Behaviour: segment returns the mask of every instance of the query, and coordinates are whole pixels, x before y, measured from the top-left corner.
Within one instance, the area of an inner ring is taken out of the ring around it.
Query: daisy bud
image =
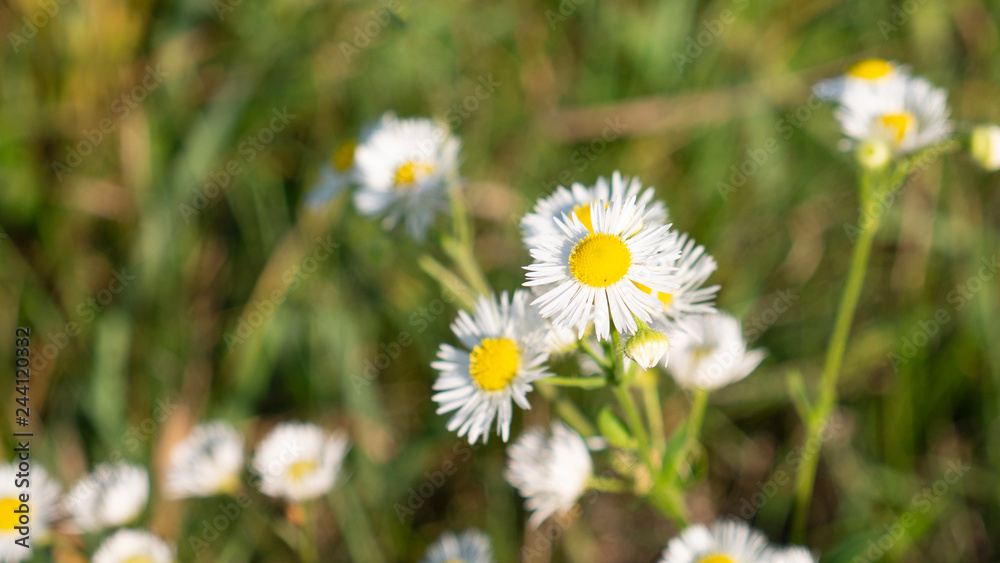
[[[984,125],[975,127],[971,135],[971,155],[976,162],[988,171],[995,171],[1000,169],[1000,126],[991,124],[992,125]]]
[[[871,170],[877,170],[883,168],[890,161],[892,154],[888,143],[880,139],[871,139],[860,144],[857,149],[856,157],[860,165],[864,168]]]
[[[641,322],[638,329],[628,340],[625,345],[625,354],[640,365],[644,369],[649,369],[658,363],[669,351],[670,343],[666,335],[650,328]]]

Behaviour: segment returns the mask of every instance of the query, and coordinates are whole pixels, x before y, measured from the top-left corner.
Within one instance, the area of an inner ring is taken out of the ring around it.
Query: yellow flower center
[[[493,391],[505,389],[515,377],[518,368],[520,355],[518,347],[513,341],[507,338],[485,338],[472,351],[470,359],[470,374],[481,388],[488,391]]]
[[[664,308],[669,307],[671,303],[673,298],[673,294],[662,292],[658,292],[656,296],[661,302]],[[648,294],[652,295],[652,289],[642,284],[635,282],[633,282],[640,290]]]
[[[713,351],[713,347],[709,346],[700,346],[694,348],[691,353],[691,355],[695,363],[699,363],[710,355]]]
[[[350,168],[353,163],[356,144],[354,141],[347,141],[339,146],[333,153],[331,157],[331,163],[336,169],[343,172]]]
[[[916,123],[916,119],[910,112],[903,112],[883,115],[879,118],[879,124],[887,135],[889,140],[897,145],[902,141],[906,134]]]
[[[132,556],[125,560],[124,563],[154,563],[154,561],[151,557],[144,555],[135,555],[137,556]]]
[[[292,464],[287,470],[286,473],[287,478],[292,481],[299,481],[309,474],[315,471],[317,467],[317,463],[313,460],[304,460]]]
[[[396,187],[408,187],[415,183],[420,179],[428,175],[433,171],[433,167],[429,164],[423,162],[407,161],[399,167],[396,171],[394,179],[394,183]]]
[[[14,512],[21,504],[17,498],[12,497],[0,499],[0,531],[7,532],[12,532],[15,526],[19,526],[19,515]]]
[[[626,244],[619,236],[603,233],[591,233],[577,244],[573,249],[569,257],[569,268],[574,277],[582,283],[591,287],[606,287],[618,282],[627,274],[631,263],[631,254]]]
[[[715,553],[717,554],[710,554],[699,559],[697,563],[736,563],[734,559],[724,554]]]
[[[222,493],[234,493],[240,488],[240,482],[238,474],[234,472],[226,477],[226,478],[219,483],[217,492]]]
[[[893,66],[887,61],[880,59],[867,59],[859,62],[850,67],[847,74],[853,77],[865,80],[876,80],[890,74],[893,70]]]
[[[577,206],[572,210],[571,215],[575,214],[580,221],[590,232],[594,231],[592,222],[591,211],[591,203],[585,203]],[[609,203],[605,202],[604,206],[606,210],[609,206]]]

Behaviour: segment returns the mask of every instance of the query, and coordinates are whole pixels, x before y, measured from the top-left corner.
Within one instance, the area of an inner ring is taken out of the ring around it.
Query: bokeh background
[[[32,326],[36,356],[31,394],[36,456],[65,486],[113,454],[151,467],[155,489],[143,522],[177,544],[181,561],[293,561],[295,556],[268,523],[283,508],[260,496],[197,558],[189,545],[219,501],[166,502],[157,488],[168,449],[198,420],[221,417],[235,422],[253,444],[274,421],[298,418],[348,430],[354,444],[343,478],[322,515],[321,545],[331,561],[415,561],[442,530],[479,526],[492,537],[499,561],[522,560],[522,544],[534,547],[526,561],[651,562],[676,531],[670,523],[628,495],[597,495],[573,525],[527,530],[518,493],[503,481],[504,449],[498,440],[472,450],[433,411],[430,362],[458,307],[418,265],[420,254],[441,252],[357,215],[344,197],[317,213],[300,204],[331,151],[385,111],[441,117],[463,140],[462,171],[477,238],[477,255],[497,290],[518,288],[529,259],[518,237],[518,218],[556,185],[624,171],[657,188],[679,229],[691,232],[718,259],[719,306],[735,313],[770,358],[748,379],[712,396],[704,431],[709,459],[704,480],[687,498],[695,520],[746,517],[776,541],[786,540],[801,425],[789,402],[784,375],[795,368],[815,384],[844,278],[858,214],[853,156],[840,151],[833,113],[810,96],[809,85],[867,56],[897,60],[947,89],[958,129],[1000,118],[999,5],[982,1],[553,1],[213,1],[7,0],[0,16],[0,166],[0,365],[12,366],[15,326]],[[921,169],[879,212],[883,216],[841,380],[842,403],[823,451],[807,541],[825,561],[995,561],[1000,555],[1000,321],[998,317],[998,178],[979,171],[967,156],[953,155]],[[0,458],[10,459],[14,390],[12,368],[0,374]],[[665,379],[667,429],[683,422],[688,400]],[[531,411],[515,416],[515,431],[551,416],[538,391]],[[592,416],[610,395],[579,391],[568,394]],[[59,534],[56,560],[72,561],[80,540]],[[875,560],[865,552],[887,535],[895,539]],[[953,463],[961,464],[960,478],[942,482]],[[434,494],[409,498],[429,481]],[[906,512],[915,522],[897,533]]]

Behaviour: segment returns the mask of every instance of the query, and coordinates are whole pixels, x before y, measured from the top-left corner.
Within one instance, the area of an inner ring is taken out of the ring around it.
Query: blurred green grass
[[[382,26],[383,2],[236,2],[220,21],[215,2],[97,2],[63,4],[32,39],[0,53],[0,225],[0,333],[31,325],[39,351],[75,321],[81,329],[36,376],[32,392],[40,423],[39,456],[66,484],[114,452],[159,469],[166,449],[196,420],[223,415],[253,433],[258,423],[296,416],[351,430],[350,485],[338,499],[375,533],[331,525],[329,548],[341,558],[379,545],[387,560],[413,561],[443,528],[477,525],[492,535],[500,561],[514,561],[526,536],[513,525],[521,500],[502,479],[503,447],[493,442],[466,461],[430,402],[431,362],[439,342],[449,341],[453,304],[415,324],[413,315],[442,296],[416,262],[420,247],[354,214],[343,198],[319,215],[301,210],[300,201],[330,151],[384,111],[455,118],[481,259],[495,288],[519,287],[528,258],[519,241],[516,219],[564,173],[585,184],[618,168],[657,188],[678,228],[691,232],[719,260],[720,306],[748,320],[764,313],[778,291],[794,289],[799,297],[758,339],[770,358],[748,381],[715,396],[708,415],[709,480],[690,500],[700,520],[738,510],[801,441],[800,425],[786,398],[784,374],[794,367],[815,382],[851,247],[843,227],[856,221],[851,157],[836,150],[838,134],[829,109],[814,110],[787,140],[778,125],[809,101],[808,85],[867,55],[896,59],[947,88],[958,123],[998,120],[998,6],[980,1],[924,2],[895,30],[885,31],[904,4],[861,2],[664,2],[410,2]],[[808,540],[829,561],[851,561],[903,513],[914,509],[913,496],[941,477],[948,459],[971,460],[972,469],[885,557],[885,561],[988,561],[997,558],[1000,364],[996,281],[988,279],[960,310],[947,297],[997,252],[998,182],[958,155],[921,171],[887,211],[854,327],[841,387],[844,429],[825,446]],[[601,498],[555,547],[555,561],[645,561],[653,558],[673,532],[669,525],[620,497]],[[258,519],[247,518],[200,560],[233,560],[260,548],[255,561],[289,560],[292,556]],[[154,496],[148,519],[154,529],[179,541],[182,561],[194,558],[184,539],[197,532],[199,511]],[[401,523],[392,507],[448,460],[462,460],[455,475],[421,508]],[[233,159],[244,166],[219,196],[187,223],[181,209]],[[792,490],[789,484],[758,510],[754,522],[776,540],[784,537]],[[369,386],[351,378],[404,330],[416,337]],[[718,185],[772,137],[780,146],[733,194],[723,198]],[[888,361],[942,307],[952,316],[897,372]],[[61,181],[53,168],[106,118],[115,128]],[[275,288],[287,297],[247,339],[230,349],[226,340]],[[340,246],[293,289],[282,278],[315,250],[315,237],[330,235]],[[238,148],[284,107],[296,117],[250,160]],[[180,409],[130,450],[123,438],[149,415],[158,400],[176,401]],[[120,120],[113,103],[140,85],[148,65],[161,66],[167,77]],[[674,60],[727,9],[739,12],[682,71]],[[43,4],[21,0],[0,8],[2,34],[18,33]],[[123,269],[136,278],[92,316],[85,305]],[[474,94],[483,76],[500,83],[467,117],[453,110]],[[626,131],[599,151],[593,143],[608,118],[621,117]],[[547,417],[543,400],[532,397],[534,410],[515,419],[538,423]],[[602,397],[574,392],[587,412],[596,413]],[[13,358],[13,337],[0,340],[0,358]],[[357,38],[366,28],[378,30],[363,49]],[[686,403],[675,394],[666,403],[680,414]],[[12,384],[0,399],[12,405]]]

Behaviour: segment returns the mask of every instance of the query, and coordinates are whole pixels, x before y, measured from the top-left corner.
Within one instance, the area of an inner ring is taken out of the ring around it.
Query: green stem
[[[644,404],[650,429],[651,441],[654,448],[662,455],[666,446],[666,436],[663,418],[663,413],[662,406],[659,394],[658,379],[654,373],[647,374],[648,381],[644,382],[642,386]]]
[[[706,409],[709,392],[703,389],[698,389],[693,392],[691,408],[684,429],[684,441],[664,467],[663,474],[669,484],[675,485],[679,477],[679,469],[682,462],[687,459],[691,452],[697,446],[699,439]]]
[[[587,484],[587,488],[598,491],[607,492],[624,492],[628,490],[627,483],[619,479],[607,477],[592,476]]]
[[[302,504],[303,516],[303,522],[299,529],[299,541],[298,550],[301,563],[315,563],[319,561],[318,547],[315,540],[316,526],[315,514],[316,510],[311,501]]]
[[[819,396],[806,424],[807,435],[804,444],[821,444],[821,435],[837,399],[837,383],[845,354],[850,330],[865,278],[870,252],[878,225],[877,219],[860,217],[861,230],[854,247],[847,282],[844,288],[828,347],[820,383]],[[792,540],[800,543],[804,540],[819,454],[820,447],[803,447],[803,456],[796,482],[796,494],[794,518],[792,528]],[[881,195],[880,188],[861,190],[862,211],[868,207],[868,203]],[[869,185],[870,180],[864,179],[863,187]]]
[[[557,389],[551,386],[540,385],[536,388],[549,403],[554,404],[555,408],[561,419],[585,438],[589,438],[598,434],[598,431],[583,413],[578,408],[573,402],[560,395]]]
[[[588,340],[589,332],[580,340],[578,342],[579,349],[589,356],[601,367],[607,371],[613,370],[613,362],[603,355],[597,353]]]
[[[607,385],[607,380],[604,376],[598,375],[593,376],[582,377],[564,376],[552,376],[538,381],[541,383],[547,383],[558,386],[565,387],[569,387],[587,389],[594,389],[603,387]]]

